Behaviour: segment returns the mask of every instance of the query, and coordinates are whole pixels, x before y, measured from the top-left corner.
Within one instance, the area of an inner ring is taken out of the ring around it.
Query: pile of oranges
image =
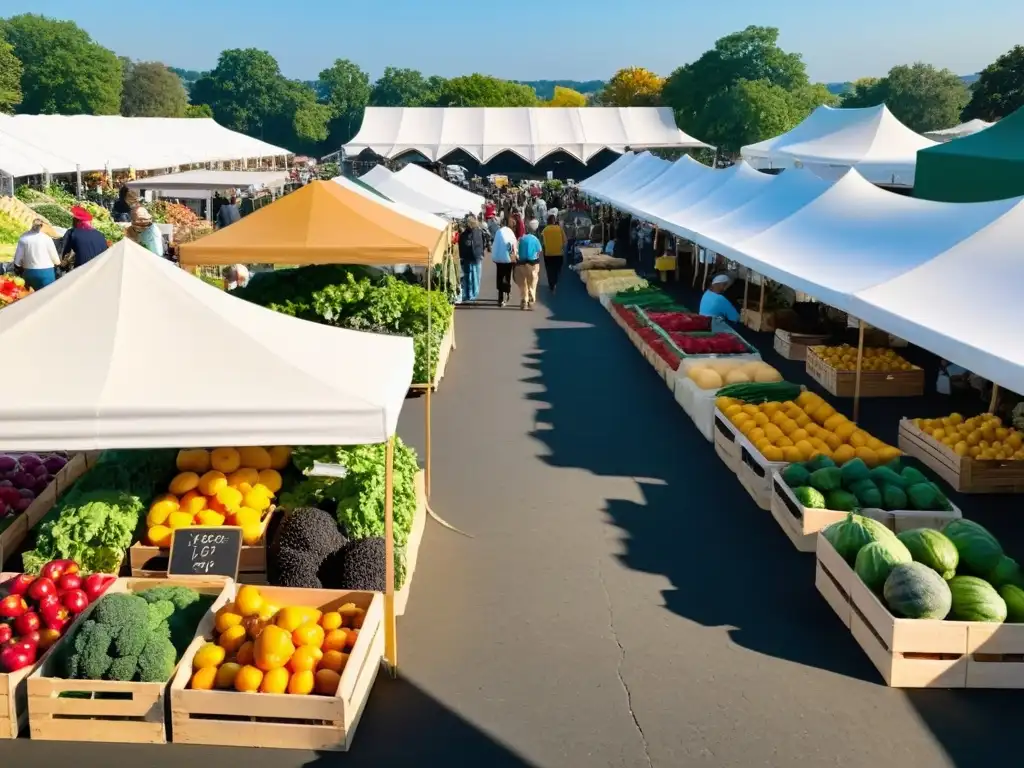
[[[199,648],[193,657],[193,673],[188,687],[198,690],[234,690],[240,692],[335,696],[351,651],[358,639],[366,612],[351,602],[326,613],[313,607],[289,606],[278,608],[265,600],[257,587],[246,585],[239,589],[234,601],[224,606],[216,613],[215,626],[217,637]]]
[[[1014,428],[1004,426],[1002,420],[994,414],[985,414],[965,419],[960,413],[953,413],[946,417],[935,419],[914,419],[913,424],[937,441],[950,448],[959,456],[965,456],[981,460],[1024,460],[1024,435]]]

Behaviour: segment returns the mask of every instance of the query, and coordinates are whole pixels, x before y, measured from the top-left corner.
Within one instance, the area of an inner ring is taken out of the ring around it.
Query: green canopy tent
[[[917,155],[914,196],[923,199],[947,202],[981,202],[1024,196],[1024,107],[986,129],[972,135],[919,151]]]

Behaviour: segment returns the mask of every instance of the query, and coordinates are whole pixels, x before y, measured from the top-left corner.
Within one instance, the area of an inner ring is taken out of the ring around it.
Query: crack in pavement
[[[647,765],[653,768],[653,763],[650,753],[649,744],[632,705],[632,695],[622,673],[622,669],[626,651],[619,638],[615,625],[614,606],[599,562],[597,572],[599,581],[605,596],[609,619],[609,626],[613,639],[619,650],[619,657],[616,668],[617,677],[626,697],[627,707],[635,729],[640,737]]]

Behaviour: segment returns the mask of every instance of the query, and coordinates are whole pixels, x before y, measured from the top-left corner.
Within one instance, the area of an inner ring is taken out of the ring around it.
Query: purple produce
[[[10,481],[14,484],[15,479],[20,472],[20,469],[16,469],[1,473],[0,474],[0,479],[5,479]]]
[[[1,500],[8,505],[10,505],[22,498],[23,498],[19,490],[9,486],[4,487],[0,487],[0,500]]]
[[[0,518],[7,516],[11,511],[5,501],[0,500]]]
[[[13,504],[13,509],[17,512],[23,512],[29,508],[33,502],[33,499],[23,498]]]
[[[67,462],[63,457],[52,455],[44,460],[43,464],[48,472],[51,474],[55,474],[63,468]]]
[[[16,487],[23,488],[33,488],[35,481],[35,475],[34,475],[27,471],[22,471],[17,473],[13,480]]]
[[[47,467],[42,463],[34,466],[31,470],[26,470],[37,477],[41,477],[47,475],[48,473]]]
[[[10,480],[4,479],[0,479],[0,487],[13,487],[13,482]]]
[[[16,471],[18,468],[18,462],[14,457],[7,455],[0,455],[0,472],[5,472]]]
[[[29,454],[24,454],[19,457],[18,462],[23,469],[30,470],[37,465],[42,463],[42,459],[36,454],[28,453]]]
[[[31,500],[35,498],[36,494],[32,489],[27,488],[23,488],[18,491],[22,498],[26,498]]]

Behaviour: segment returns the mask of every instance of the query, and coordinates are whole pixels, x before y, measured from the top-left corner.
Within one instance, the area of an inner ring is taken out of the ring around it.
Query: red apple
[[[85,577],[82,587],[90,602],[92,602],[102,595],[111,582],[102,574],[95,573]]]
[[[51,578],[45,576],[42,576],[31,583],[28,590],[28,597],[36,601],[40,601],[48,595],[57,594],[57,589],[55,583]]]
[[[0,670],[10,673],[29,666],[35,662],[35,647],[30,650],[24,647],[23,644],[17,644],[4,646],[0,651]]]
[[[64,573],[76,574],[80,573],[80,568],[77,562],[69,559],[61,561],[65,564],[65,568]]]
[[[40,571],[40,576],[55,582],[63,575],[67,568],[67,560],[54,560],[45,564]]]
[[[55,629],[44,628],[38,631],[39,638],[38,643],[38,649],[45,650],[52,646],[60,637],[61,633]]]
[[[28,574],[21,574],[6,585],[10,594],[24,595],[33,581],[35,580],[35,576]]]
[[[61,597],[61,604],[73,614],[81,613],[89,605],[89,601],[88,597],[84,591],[80,589],[73,589],[64,593]]]
[[[19,635],[24,635],[37,630],[41,627],[41,620],[39,615],[32,611],[28,611],[15,619],[13,626],[15,632]]]
[[[0,618],[15,618],[25,613],[28,609],[28,605],[21,595],[11,594],[0,600]]]
[[[34,630],[23,634],[18,639],[18,643],[27,643],[34,647],[38,647],[41,638],[41,634],[39,630]]]
[[[70,590],[81,590],[83,581],[81,577],[78,573],[69,572],[65,572],[57,583],[58,593],[63,593]]]
[[[46,628],[55,630],[62,632],[71,619],[71,614],[65,606],[58,604],[54,607],[50,608],[42,613],[42,619]]]
[[[3,645],[13,639],[13,630],[11,625],[6,623],[0,623],[0,645]]]

